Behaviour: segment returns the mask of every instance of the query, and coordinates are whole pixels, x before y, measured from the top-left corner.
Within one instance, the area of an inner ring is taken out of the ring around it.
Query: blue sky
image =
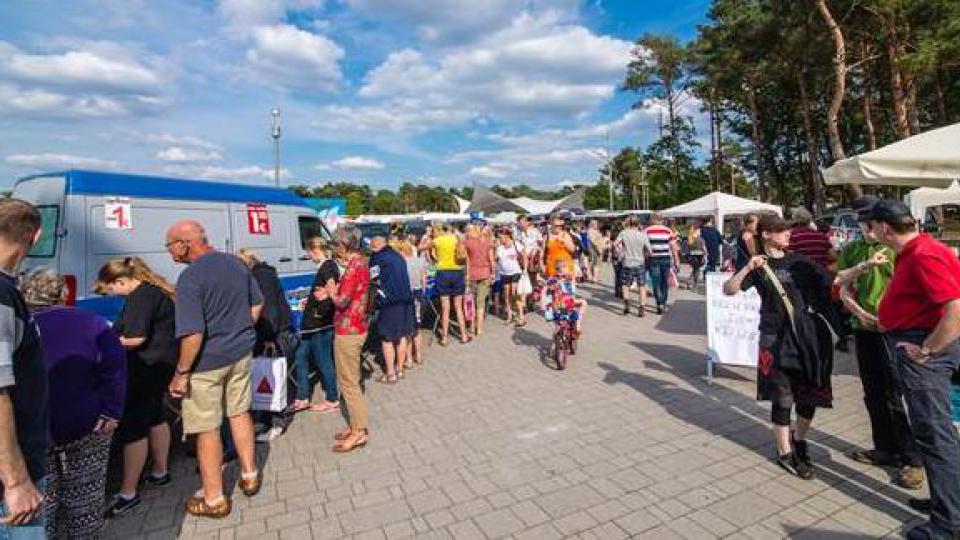
[[[283,184],[314,184],[343,180],[394,189],[403,181],[455,186],[473,183],[546,186],[593,180],[607,143],[614,152],[624,145],[648,144],[655,136],[659,103],[631,111],[636,96],[616,91],[636,38],[645,32],[670,33],[689,40],[705,17],[709,1],[589,0],[98,0],[12,0],[0,3],[0,173],[2,187],[27,174],[75,167],[270,184],[273,170],[270,109],[281,108]],[[699,116],[696,100],[685,102],[684,112]]]

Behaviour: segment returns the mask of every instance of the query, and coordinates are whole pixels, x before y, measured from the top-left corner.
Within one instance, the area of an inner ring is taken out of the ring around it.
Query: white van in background
[[[24,262],[24,270],[42,266],[53,268],[66,277],[70,292],[69,301],[112,319],[117,315],[121,299],[97,296],[92,292],[99,269],[108,260],[130,256],[140,257],[156,272],[175,282],[183,266],[173,263],[164,245],[167,228],[179,219],[195,219],[204,225],[212,245],[219,250],[232,253],[242,248],[254,248],[264,261],[276,268],[293,307],[309,289],[316,269],[304,250],[304,241],[314,236],[331,237],[315,211],[292,192],[278,188],[76,170],[31,176],[16,181],[12,196],[35,204],[42,216],[42,237]]]

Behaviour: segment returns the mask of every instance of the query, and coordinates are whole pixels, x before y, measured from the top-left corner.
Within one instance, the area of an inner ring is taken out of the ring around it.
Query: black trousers
[[[913,437],[905,408],[903,395],[899,387],[894,371],[894,365],[883,337],[877,332],[858,330],[854,332],[855,349],[859,371],[864,393],[864,400],[870,421],[873,441],[875,450],[900,458],[902,465],[922,466],[922,459]]]

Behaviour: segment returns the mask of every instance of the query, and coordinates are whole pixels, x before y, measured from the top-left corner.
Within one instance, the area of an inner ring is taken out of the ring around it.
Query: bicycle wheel
[[[555,333],[554,342],[554,359],[558,370],[565,370],[567,366],[568,352],[568,347],[564,335],[564,331],[561,329]]]

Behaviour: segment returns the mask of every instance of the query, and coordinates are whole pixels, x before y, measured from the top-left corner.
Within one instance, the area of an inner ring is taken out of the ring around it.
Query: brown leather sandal
[[[368,438],[366,434],[359,434],[361,435],[352,436],[352,442],[350,437],[342,440],[333,446],[332,451],[336,453],[348,453],[352,451],[365,446],[368,442]]]
[[[220,502],[210,506],[203,497],[197,497],[195,496],[188,499],[185,504],[185,508],[186,512],[194,516],[218,519],[227,517],[231,512],[232,508],[231,501],[225,496],[221,498]]]
[[[261,472],[257,471],[253,478],[246,478],[244,474],[241,474],[241,478],[238,482],[238,486],[244,495],[248,497],[252,497],[260,491],[262,484],[262,479]]]
[[[341,441],[345,440],[351,436],[352,432],[351,428],[347,428],[335,434],[334,439],[337,441]]]

